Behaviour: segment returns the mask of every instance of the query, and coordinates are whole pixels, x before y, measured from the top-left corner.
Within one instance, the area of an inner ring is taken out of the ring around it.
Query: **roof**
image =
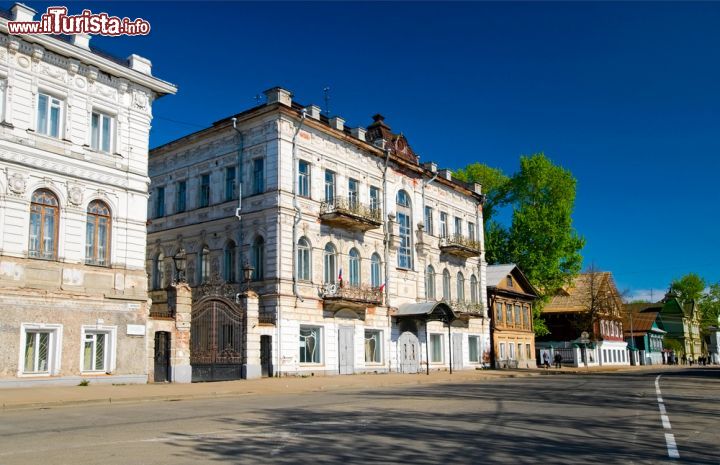
[[[620,307],[621,301],[610,272],[593,272],[591,273],[583,273],[576,276],[571,284],[557,291],[550,302],[542,310],[543,313],[571,313],[584,312],[588,310],[588,301],[590,296],[593,291],[593,287],[599,290],[604,289],[611,292],[612,296],[616,299]]]
[[[449,317],[450,321],[457,319],[457,316],[452,309],[452,308],[445,303],[440,301],[441,302],[434,302],[410,303],[400,305],[395,316],[401,317],[406,316],[434,316],[440,319],[445,319]]]
[[[624,332],[628,335],[631,330],[633,334],[641,333],[645,333],[654,329],[652,327],[662,306],[655,304],[644,303],[646,304],[627,304],[623,306],[625,310],[622,315]]]
[[[486,270],[486,287],[489,289],[495,289],[504,282],[505,278],[509,275],[513,275],[523,289],[522,291],[504,287],[502,291],[517,294],[529,295],[535,298],[539,297],[539,293],[535,287],[530,282],[519,267],[515,264],[500,264],[488,266]]]
[[[488,286],[494,286],[501,281],[516,268],[516,264],[500,264],[498,265],[491,265],[487,266],[486,277],[486,281],[488,284]]]

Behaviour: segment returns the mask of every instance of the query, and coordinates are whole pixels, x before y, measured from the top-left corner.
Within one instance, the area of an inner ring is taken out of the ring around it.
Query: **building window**
[[[355,179],[350,178],[348,182],[348,202],[351,208],[356,208],[358,204],[359,198],[359,182]]]
[[[201,177],[200,188],[199,195],[200,193],[199,204],[199,208],[207,207],[210,203],[210,174],[203,174]]]
[[[110,211],[107,205],[103,201],[95,200],[90,203],[87,210],[86,229],[86,263],[94,265],[107,266],[110,264],[110,238],[111,224]]]
[[[210,268],[209,257],[210,251],[208,246],[204,246],[201,251],[198,255],[198,282],[201,283],[207,282],[209,278],[209,266]]]
[[[162,288],[164,284],[164,256],[162,252],[159,252],[153,260],[152,271],[152,289],[157,290]]]
[[[530,360],[533,358],[532,355],[531,344],[527,343],[529,344],[526,344],[526,357],[529,361]]]
[[[411,231],[411,216],[412,218],[410,199],[407,193],[403,190],[398,192],[396,201],[397,205],[397,218],[399,226],[400,244],[398,251],[398,267],[405,269],[412,269],[413,265],[412,254]]]
[[[506,279],[506,283],[507,287],[513,287],[513,280],[511,275],[508,275]]]
[[[311,251],[309,243],[306,238],[299,238],[297,246],[297,279],[300,280],[309,281],[311,274]]]
[[[31,198],[29,243],[28,248],[29,256],[34,258],[51,259],[56,259],[57,250],[59,204],[56,196],[48,190],[41,189],[34,192]]]
[[[156,192],[155,205],[155,218],[162,218],[165,214],[165,187],[162,186],[157,188]]]
[[[5,113],[6,106],[6,102],[7,80],[3,78],[0,82],[0,121],[6,121],[6,111]]]
[[[468,238],[473,241],[477,240],[475,230],[475,224],[471,222],[468,222]]]
[[[300,357],[300,363],[321,363],[321,327],[301,326],[300,329],[299,345]]]
[[[471,301],[474,305],[475,304],[479,303],[478,294],[478,283],[477,279],[475,275],[471,275],[470,287],[471,295]]]
[[[515,360],[515,344],[512,342],[510,342],[509,345],[509,359],[511,360]]]
[[[519,327],[523,327],[523,324],[521,312],[521,307],[518,303],[514,305],[515,315],[515,325]]]
[[[445,238],[448,236],[447,214],[448,213],[442,212],[440,212],[440,237]]]
[[[224,256],[224,280],[229,283],[234,283],[237,279],[236,271],[237,267],[237,249],[236,245],[234,241],[230,241],[225,245]]]
[[[307,161],[299,160],[298,165],[298,195],[309,198],[310,196],[310,165]]]
[[[382,363],[382,332],[378,330],[365,330],[364,349],[365,347],[365,363]]]
[[[91,118],[91,148],[97,151],[101,151],[106,153],[110,153],[112,149],[112,143],[113,119],[111,116],[98,112],[93,112]]]
[[[374,253],[371,258],[371,287],[375,288],[379,288],[382,284],[381,258],[378,253]]]
[[[430,334],[430,361],[433,363],[443,363],[443,336],[440,334]]]
[[[503,304],[501,303],[496,303],[495,306],[495,315],[497,319],[497,324],[502,324],[503,322]]]
[[[177,183],[176,198],[176,213],[184,212],[186,209],[187,185],[186,181],[181,181]]]
[[[506,325],[511,326],[513,325],[513,308],[512,304],[508,303],[505,305],[506,309]]]
[[[479,336],[468,336],[468,341],[469,361],[475,363],[479,363],[480,361],[479,340]]]
[[[258,236],[253,243],[252,250],[252,264],[255,269],[254,274],[254,280],[264,280],[265,249],[265,242],[263,237]]]
[[[506,359],[505,343],[500,343],[499,346],[499,358],[502,360]]]
[[[225,173],[225,201],[233,200],[236,196],[236,168],[233,166],[226,168]]]
[[[115,328],[99,328],[94,326],[90,327],[83,327],[83,335],[82,372],[109,372],[113,371],[114,338],[115,332]]]
[[[525,319],[526,323],[526,329],[531,329],[532,327],[532,320],[531,311],[530,307],[526,306],[524,308],[525,315],[526,315]]]
[[[61,126],[62,101],[54,97],[44,94],[39,94],[38,100],[37,133],[57,138],[60,138]]]
[[[61,325],[27,325],[23,324],[24,349],[23,353],[22,374],[54,374],[57,370],[57,364],[59,360],[58,354],[54,353],[59,346],[58,337]]]
[[[349,285],[355,287],[360,287],[360,276],[361,272],[360,259],[360,255],[356,248],[352,248],[349,253]]]
[[[462,273],[458,272],[457,275],[457,299],[460,303],[465,301],[464,286],[465,286],[464,277]]]
[[[430,235],[434,235],[433,226],[433,209],[426,206],[424,213],[424,228],[426,233]]]
[[[461,236],[462,234],[462,219],[458,217],[455,217],[454,221],[455,225],[455,233],[457,236]]]
[[[328,284],[332,284],[336,283],[336,277],[338,276],[337,263],[337,252],[335,247],[331,242],[325,245],[323,257],[324,257],[324,283]],[[342,279],[341,274],[339,279]]]
[[[253,189],[253,194],[262,194],[265,190],[265,182],[264,163],[264,159],[260,158],[253,160],[253,181],[252,185]]]
[[[426,279],[425,286],[426,296],[426,300],[430,301],[436,299],[435,284],[435,271],[433,267],[429,265],[426,269]]]
[[[371,211],[375,212],[379,212],[380,208],[380,192],[377,187],[371,186],[370,189],[370,207]]]
[[[330,170],[325,170],[325,201],[329,204],[334,204],[335,194],[336,196],[335,185],[335,176],[336,176],[334,172]]]
[[[446,268],[443,272],[443,299],[448,302],[451,300],[451,280],[449,271]]]

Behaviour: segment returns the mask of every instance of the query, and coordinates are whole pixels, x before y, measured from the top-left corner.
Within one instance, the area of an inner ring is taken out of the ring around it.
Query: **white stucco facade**
[[[147,368],[144,363],[146,347],[144,330],[148,305],[145,269],[146,211],[148,192],[147,159],[152,102],[159,96],[175,92],[175,87],[131,66],[90,51],[86,41],[68,42],[47,36],[9,36],[5,17],[0,20],[0,246],[0,387],[40,383],[74,383],[83,378],[96,382],[145,382]],[[107,207],[101,237],[88,228],[90,205]],[[17,4],[10,15],[34,13],[29,8]],[[150,64],[147,60],[135,56],[135,63]],[[47,205],[36,203],[43,194]]]
[[[430,355],[430,369],[449,369],[452,350],[455,368],[481,367],[483,352],[489,351],[489,324],[484,301],[485,263],[482,259],[482,198],[479,185],[468,186],[429,165],[420,165],[403,137],[392,134],[380,116],[367,128],[345,128],[343,119],[321,117],[318,107],[294,104],[288,91],[278,88],[267,90],[267,103],[221,121],[208,128],[153,150],[150,157],[151,190],[147,264],[151,287],[162,288],[168,284],[174,271],[172,257],[182,248],[187,254],[187,279],[193,288],[215,273],[230,281],[240,282],[246,261],[262,269],[262,275],[250,285],[260,295],[261,334],[272,337],[273,374],[325,374],[399,371],[398,337],[407,330],[415,336],[419,371],[425,370]],[[425,316],[401,316],[403,305],[443,299],[443,271],[448,270],[451,293],[446,299],[458,317],[451,328],[439,321],[425,322]],[[453,239],[446,239],[440,248],[440,214],[446,215],[447,235],[459,234],[467,247],[452,248]],[[336,213],[334,209],[350,200],[366,220]],[[314,361],[303,361],[304,335],[311,333]],[[425,294],[428,265],[434,268],[435,296]],[[432,235],[425,229],[424,207],[432,209]],[[263,243],[262,264],[257,263],[258,244]],[[208,254],[205,267],[199,261],[204,248]],[[405,205],[398,205],[400,191]],[[237,283],[238,292],[246,285]]]

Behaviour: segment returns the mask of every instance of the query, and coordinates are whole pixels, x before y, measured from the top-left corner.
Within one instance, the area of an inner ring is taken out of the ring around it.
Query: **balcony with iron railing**
[[[383,300],[383,293],[381,287],[339,285],[334,283],[325,283],[319,290],[320,295],[323,300],[326,309],[337,310],[344,308],[350,308],[356,310],[363,310],[367,308],[381,305]]]
[[[451,301],[447,302],[454,312],[462,318],[479,318],[486,317],[486,314],[481,303],[479,303],[468,301]]]
[[[325,201],[321,203],[320,210],[320,217],[321,221],[327,224],[354,230],[364,231],[379,228],[382,224],[381,212],[379,208],[365,205],[356,200],[337,197],[332,201]]]
[[[457,256],[463,258],[467,258],[480,256],[482,252],[482,248],[480,242],[458,234],[440,238],[439,245],[441,252]]]
[[[261,325],[276,325],[276,315],[274,311],[270,311],[260,310],[258,317],[258,323]]]

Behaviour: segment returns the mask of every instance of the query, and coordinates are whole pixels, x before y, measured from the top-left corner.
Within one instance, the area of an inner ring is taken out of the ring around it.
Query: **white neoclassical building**
[[[149,203],[148,268],[153,299],[159,305],[150,318],[172,319],[173,303],[165,305],[162,293],[174,278],[174,257],[182,250],[186,257],[185,275],[193,291],[190,355],[193,380],[294,374],[309,375],[391,371],[414,372],[481,367],[489,354],[489,327],[484,297],[486,264],[483,259],[482,195],[478,184],[466,185],[432,163],[421,163],[404,136],[394,133],[379,114],[367,128],[345,126],[343,118],[322,116],[319,106],[298,104],[284,88],[266,90],[267,102],[150,151],[151,198]],[[251,323],[233,293],[244,293],[247,287],[259,295],[259,318]],[[254,269],[251,283],[243,282],[248,263]],[[168,335],[188,341],[186,334]]]
[[[19,3],[8,12],[0,12],[0,387],[55,383],[76,384],[84,378],[94,382],[147,382],[146,349],[147,282],[145,270],[148,141],[153,100],[163,95],[175,93],[175,86],[151,76],[151,61],[134,54],[123,61],[89,47],[90,36],[78,35],[65,40],[47,35],[8,35],[7,20],[32,21],[37,12]]]

